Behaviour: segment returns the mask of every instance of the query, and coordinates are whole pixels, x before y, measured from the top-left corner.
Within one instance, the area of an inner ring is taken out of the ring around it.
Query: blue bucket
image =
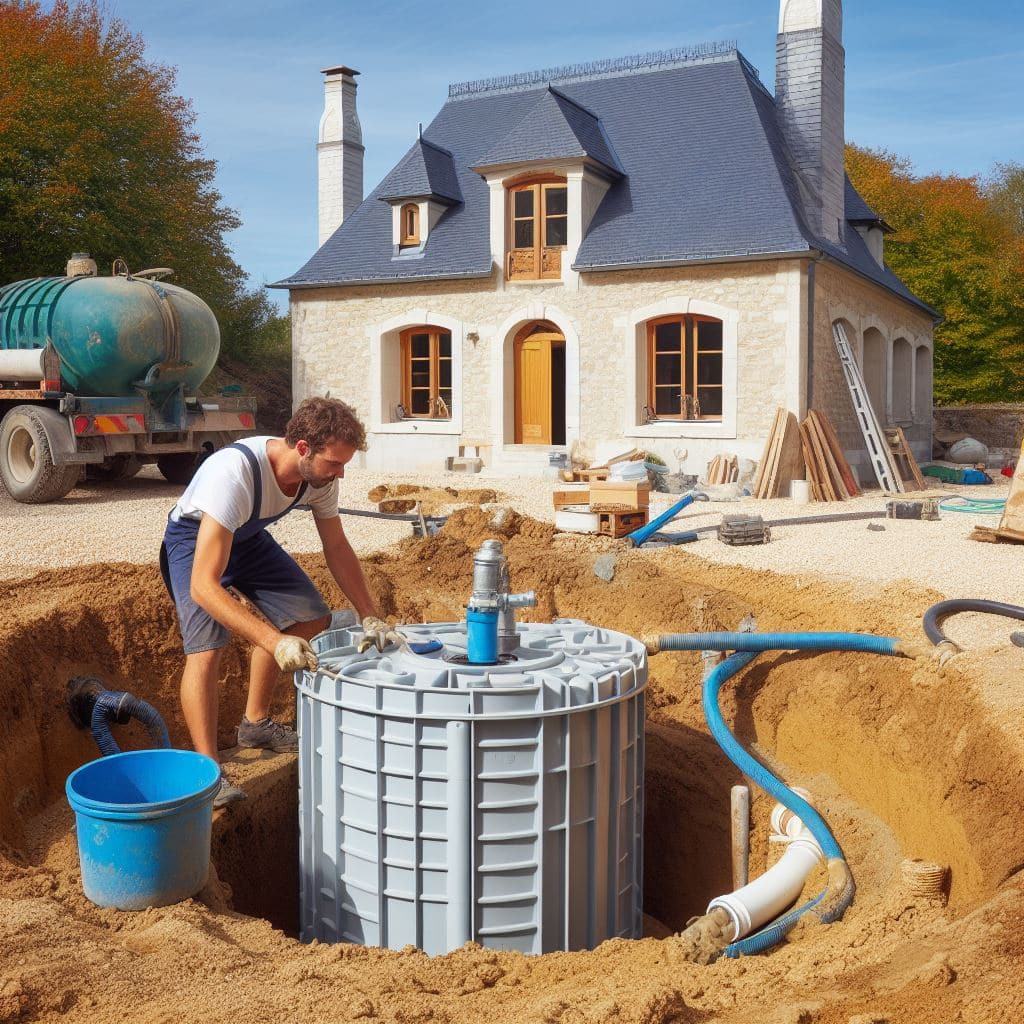
[[[84,894],[98,906],[132,910],[173,904],[194,895],[206,884],[210,855],[213,800],[221,780],[219,765],[206,755],[175,749],[157,749],[126,752],[104,757],[78,768],[67,778],[66,795],[75,814]]]

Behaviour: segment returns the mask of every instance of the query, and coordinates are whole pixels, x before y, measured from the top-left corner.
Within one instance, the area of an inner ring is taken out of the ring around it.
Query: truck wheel
[[[160,472],[167,481],[173,484],[186,485],[190,482],[198,466],[197,454],[193,452],[183,452],[158,456],[157,465]]]
[[[87,466],[87,476],[100,481],[123,481],[133,478],[141,469],[143,464],[135,455],[128,453],[119,453],[107,458],[100,464],[91,464]]]
[[[70,492],[79,480],[80,466],[76,464],[54,465],[48,438],[39,412],[31,406],[17,406],[4,417],[0,426],[0,478],[14,500],[25,503],[44,503],[61,498]]]

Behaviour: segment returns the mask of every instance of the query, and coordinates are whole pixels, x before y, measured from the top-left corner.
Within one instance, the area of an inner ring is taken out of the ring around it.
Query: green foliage
[[[116,18],[106,17],[96,0],[57,0],[48,11],[35,0],[0,0],[0,224],[0,284],[28,277],[61,274],[72,251],[89,251],[104,274],[118,256],[133,270],[165,265],[175,269],[174,282],[197,293],[211,306],[221,326],[223,351],[279,358],[281,319],[261,290],[247,290],[245,274],[232,257],[224,236],[241,224],[214,186],[215,163],[204,156],[190,102],[175,94],[175,72],[146,59],[143,41]]]
[[[914,176],[908,160],[889,153],[848,146],[846,158],[849,177],[862,196],[895,230],[886,241],[886,262],[917,296],[943,314],[944,320],[935,330],[935,397],[937,404],[1024,401],[1024,169],[1015,165],[997,165],[989,182],[983,187],[976,178],[952,176]]]

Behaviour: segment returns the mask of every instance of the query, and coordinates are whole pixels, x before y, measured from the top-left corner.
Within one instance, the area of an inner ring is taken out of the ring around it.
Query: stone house
[[[361,130],[357,114],[355,70],[327,68],[319,147],[320,248],[300,270],[277,285],[291,292],[294,399],[329,392],[354,404],[369,425],[368,466],[386,469],[439,469],[464,441],[485,442],[485,459],[499,471],[536,472],[575,442],[617,441],[658,453],[672,466],[686,448],[685,470],[696,472],[718,452],[758,459],[779,405],[802,417],[810,406],[827,412],[863,482],[872,474],[833,340],[833,323],[843,321],[880,421],[902,425],[918,457],[930,455],[934,311],[912,296],[883,262],[885,223],[856,193],[844,173],[844,61],[841,0],[781,0],[774,97],[734,45],[715,44],[452,85],[448,100],[391,173],[363,200]]]

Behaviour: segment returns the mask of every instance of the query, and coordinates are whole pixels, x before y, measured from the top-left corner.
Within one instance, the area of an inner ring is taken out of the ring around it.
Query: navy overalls
[[[312,621],[330,614],[330,610],[316,588],[298,565],[269,534],[266,528],[292,510],[304,496],[307,485],[303,481],[292,503],[278,515],[261,519],[258,514],[262,503],[262,477],[259,461],[249,447],[239,444],[228,446],[243,451],[253,472],[254,504],[250,518],[235,531],[229,560],[221,580],[223,587],[233,587],[256,605],[276,628],[283,631],[295,623]],[[229,640],[230,632],[191,599],[191,577],[199,520],[185,518],[175,521],[169,518],[160,554],[161,573],[175,604],[186,655],[224,647]]]

